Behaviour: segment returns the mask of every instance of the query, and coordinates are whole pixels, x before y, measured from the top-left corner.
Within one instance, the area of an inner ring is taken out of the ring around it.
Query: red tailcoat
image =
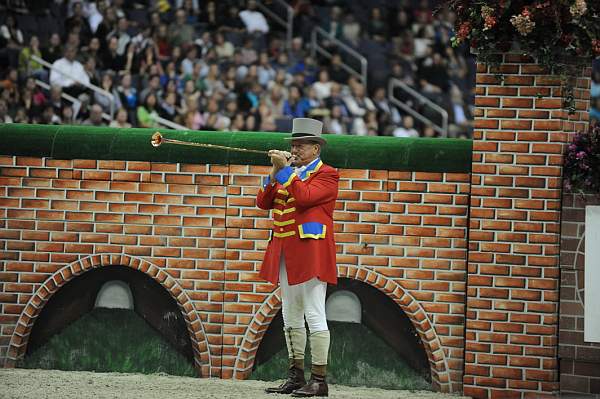
[[[268,179],[257,195],[257,206],[262,209],[273,209],[274,223],[270,239],[260,272],[260,277],[274,284],[278,284],[279,276],[280,255],[284,255],[289,285],[299,284],[315,277],[322,281],[333,284],[337,283],[336,252],[335,248],[333,224],[333,213],[338,193],[339,176],[337,170],[324,164],[317,157],[298,177],[290,166],[278,172],[275,183]]]

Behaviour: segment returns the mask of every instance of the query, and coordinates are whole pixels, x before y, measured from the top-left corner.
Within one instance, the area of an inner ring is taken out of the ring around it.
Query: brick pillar
[[[519,398],[549,394],[558,390],[558,367],[557,354],[561,187],[563,149],[572,132],[586,129],[590,67],[578,68],[578,79],[573,79],[577,111],[572,116],[563,110],[563,92],[560,78],[547,73],[528,58],[511,54],[504,54],[498,71],[482,64],[477,67],[477,85],[470,213],[465,352],[464,393],[477,398]]]

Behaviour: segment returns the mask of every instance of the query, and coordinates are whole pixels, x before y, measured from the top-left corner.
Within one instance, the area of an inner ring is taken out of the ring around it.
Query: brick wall
[[[165,287],[179,304],[190,332],[197,367],[203,376],[247,378],[263,334],[281,305],[279,292],[256,277],[271,225],[268,212],[255,208],[254,198],[267,167],[236,165],[200,165],[123,161],[77,160],[4,156],[0,158],[0,246],[4,253],[0,269],[0,357],[10,368],[25,351],[31,329],[44,304],[62,285],[89,269],[122,264],[148,274]],[[431,364],[434,388],[444,391],[460,391],[462,384],[467,221],[470,175],[458,173],[436,173],[341,169],[340,195],[335,215],[339,274],[371,284],[393,299],[411,320],[423,342]]]
[[[527,58],[506,53],[498,70],[492,70],[484,65],[478,65],[470,212],[465,349],[464,394],[480,398],[538,397],[558,390],[557,336],[558,332],[560,203],[563,147],[572,132],[586,128],[590,68],[582,68],[578,78],[573,80],[576,111],[572,116],[562,110],[563,98],[560,78],[551,75]]]
[[[600,198],[596,195],[587,195],[564,193],[562,204],[561,241],[560,266],[561,270],[560,293],[559,351],[560,371],[560,391],[568,393],[600,394],[600,344],[584,342],[584,289],[585,243],[585,205],[600,205]]]

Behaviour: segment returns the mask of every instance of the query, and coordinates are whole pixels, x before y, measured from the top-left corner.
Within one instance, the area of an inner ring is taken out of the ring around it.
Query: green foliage
[[[138,315],[131,310],[96,308],[54,336],[44,345],[22,360],[18,367],[48,369],[107,372],[142,373],[146,374],[161,373],[184,376],[195,376],[196,372],[192,363],[172,347]]]
[[[406,364],[402,358],[378,336],[362,324],[334,322],[328,322],[331,335],[329,362],[327,370],[327,380],[331,383],[353,386],[365,386],[389,389],[430,390],[431,386],[424,378]],[[284,348],[264,364],[257,366],[250,378],[258,380],[272,381],[281,379],[285,376],[288,366],[287,349]],[[305,370],[308,378],[310,370],[310,349],[308,344],[305,359]]]

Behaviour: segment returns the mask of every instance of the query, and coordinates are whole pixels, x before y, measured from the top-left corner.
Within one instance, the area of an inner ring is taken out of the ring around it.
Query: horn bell
[[[163,142],[163,138],[160,132],[155,132],[152,136],[151,138],[151,142],[152,146],[157,147],[159,147],[162,143]]]

